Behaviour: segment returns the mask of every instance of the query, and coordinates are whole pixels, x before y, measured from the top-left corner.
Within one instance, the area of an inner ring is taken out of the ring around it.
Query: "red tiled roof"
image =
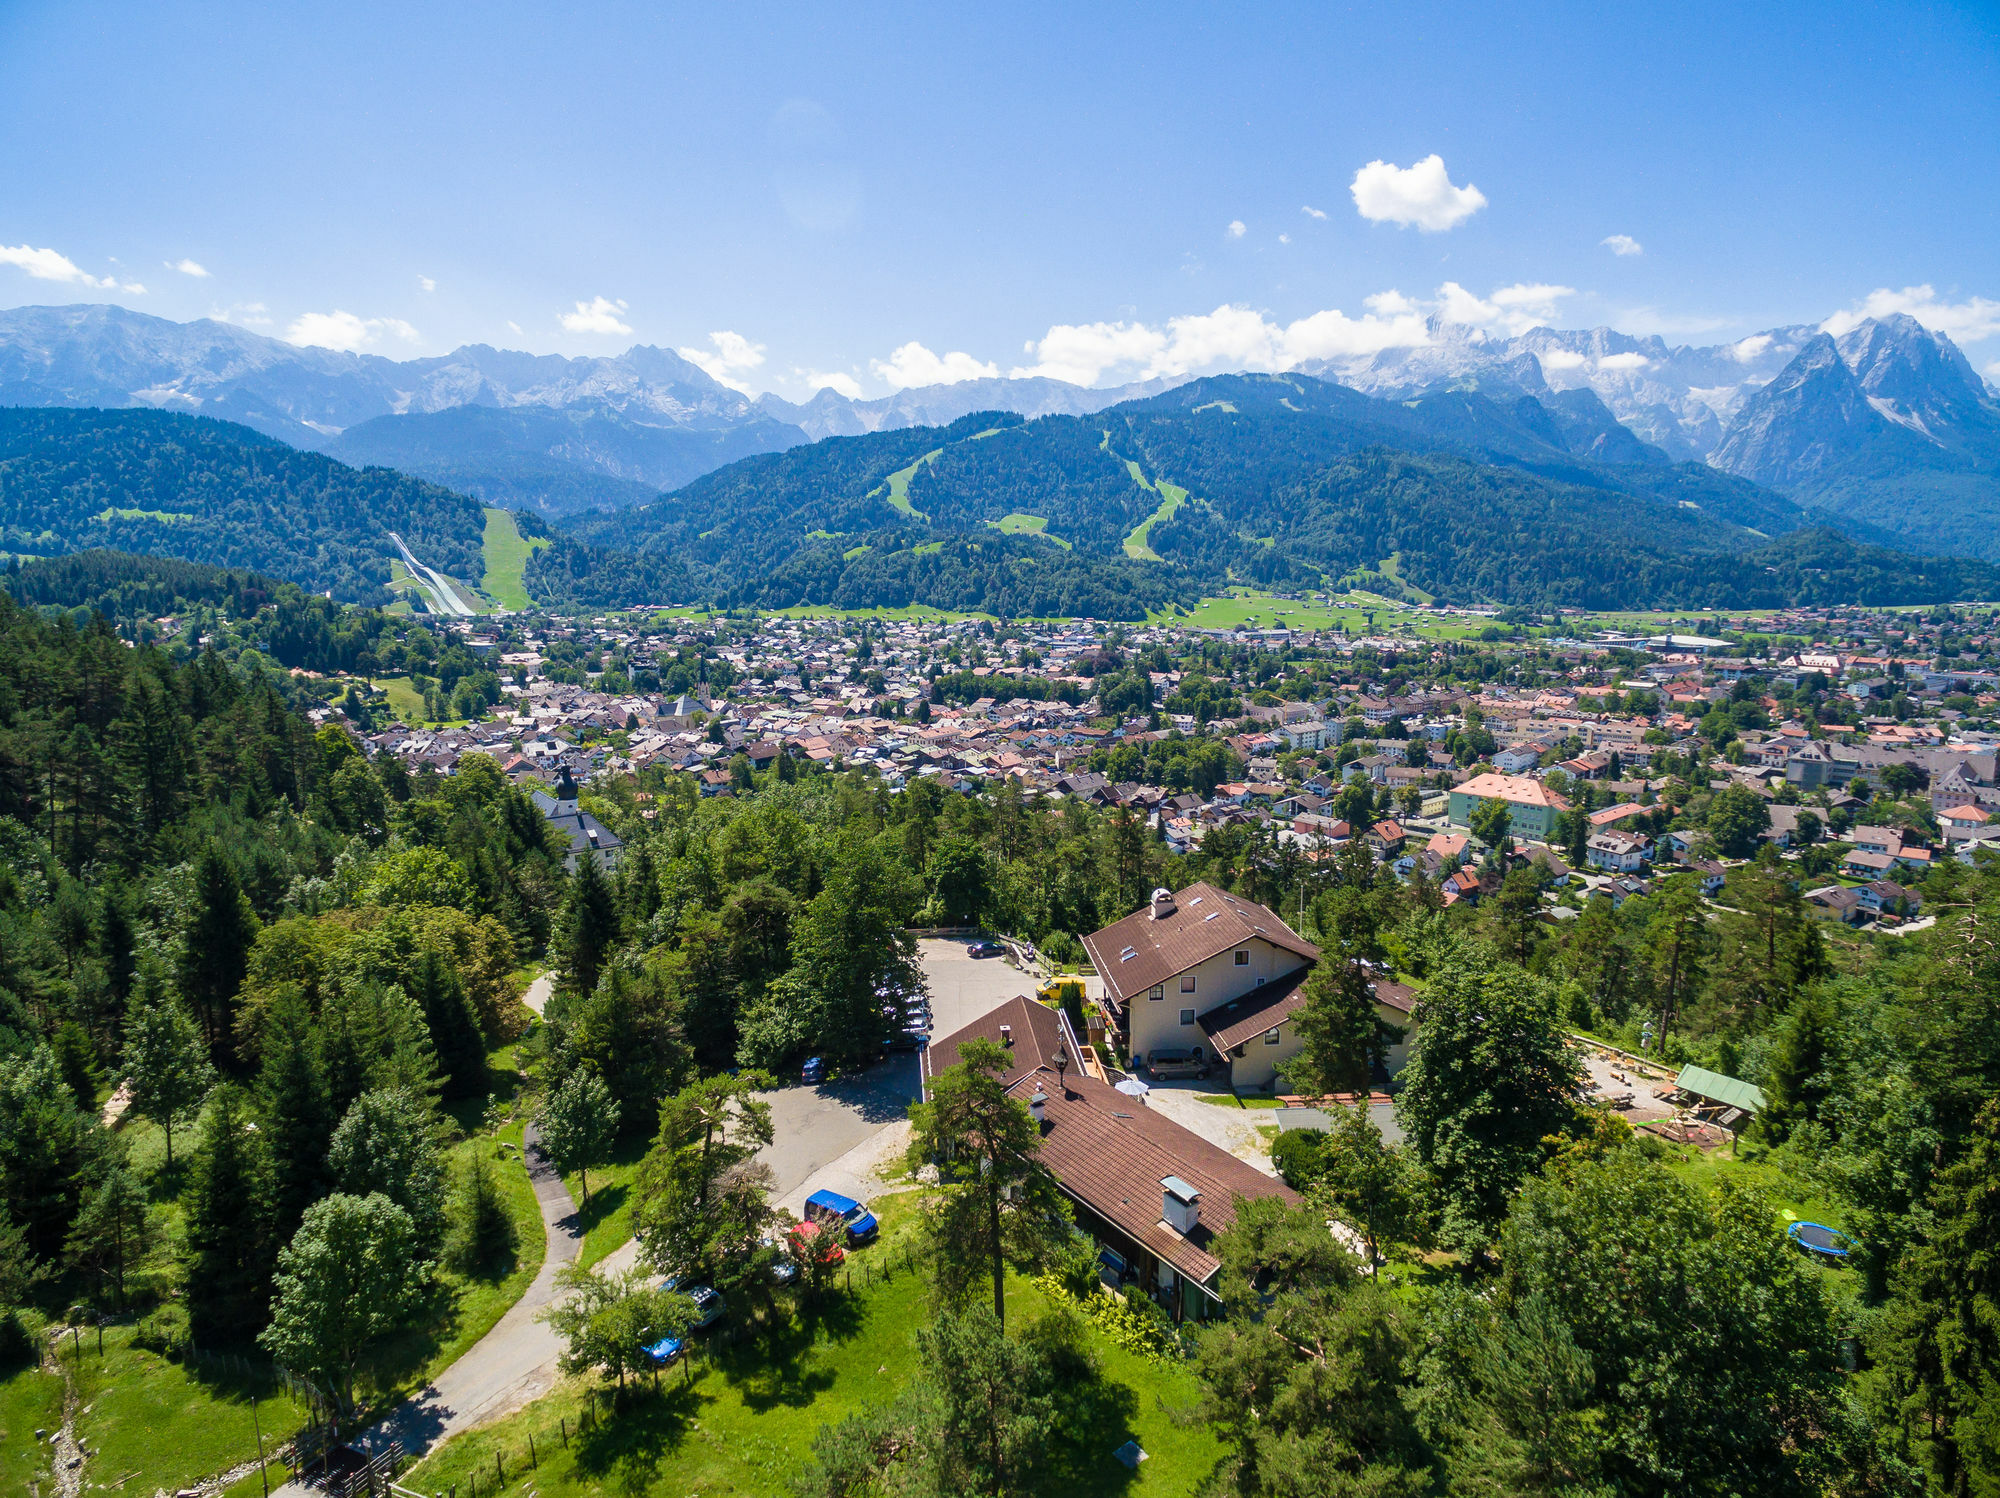
[[[1156,920],[1150,906],[1082,939],[1112,1002],[1121,1006],[1153,986],[1255,937],[1312,962],[1318,959],[1320,949],[1300,937],[1271,910],[1201,881],[1173,895],[1173,908]]]
[[[1046,1097],[1041,1158],[1067,1194],[1183,1275],[1205,1284],[1221,1266],[1212,1251],[1214,1239],[1234,1221],[1236,1197],[1277,1196],[1294,1203],[1299,1198],[1282,1183],[1103,1082],[1085,1075],[1072,1052],[1066,1075],[1059,1083],[1054,1060],[1067,1045],[1057,1012],[1022,995],[933,1045],[922,1058],[925,1083],[957,1060],[960,1047],[972,1038],[998,1039],[1001,1025],[1009,1026],[1016,1064],[1002,1077],[1012,1095],[1024,1101],[1040,1086]],[[1176,1175],[1199,1190],[1199,1227],[1183,1236],[1162,1220],[1162,1179]]]

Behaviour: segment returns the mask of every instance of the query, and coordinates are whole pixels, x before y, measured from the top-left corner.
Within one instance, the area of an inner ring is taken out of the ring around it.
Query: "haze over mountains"
[[[674,352],[642,345],[610,359],[537,356],[472,344],[440,357],[404,360],[296,346],[216,320],[179,324],[112,306],[60,306],[0,311],[0,405],[148,407],[221,417],[355,465],[387,465],[499,504],[557,515],[640,504],[741,459],[825,438],[948,424],[974,411],[1080,417],[1175,388],[1183,378],[1091,389],[1046,378],[968,380],[859,401],[825,388],[804,404],[739,394]],[[1510,400],[1532,396],[1556,423],[1589,428],[1589,443],[1564,450],[1613,465],[1698,461],[1788,495],[1856,537],[2000,560],[2000,403],[1949,339],[1902,315],[1861,321],[1836,338],[1804,324],[1708,347],[1671,346],[1657,337],[1539,327],[1509,338],[1431,318],[1426,345],[1303,365],[1298,372],[1396,402],[1455,389]]]

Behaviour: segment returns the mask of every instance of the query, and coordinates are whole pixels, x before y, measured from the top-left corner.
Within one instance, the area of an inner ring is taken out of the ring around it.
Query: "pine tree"
[[[275,1240],[288,1241],[307,1207],[327,1189],[325,1159],[333,1124],[308,1003],[296,987],[287,985],[273,996],[262,1033],[262,1066],[258,1086],[260,1126],[268,1142],[271,1161],[271,1195]]]
[[[1819,1122],[1822,1110],[1840,1088],[1833,1071],[1838,1059],[1838,1015],[1830,998],[1814,989],[1801,996],[1777,1033],[1765,1087],[1766,1105],[1758,1121],[1774,1140],[1781,1141],[1800,1125]]]
[[[1302,1006],[1290,1021],[1300,1044],[1297,1054],[1280,1068],[1288,1084],[1299,1094],[1315,1096],[1367,1091],[1376,1066],[1399,1033],[1381,1019],[1367,969],[1359,962],[1334,956],[1320,962],[1305,981]]]
[[[150,973],[142,980],[140,995],[127,1019],[124,1061],[134,1112],[159,1124],[164,1132],[167,1165],[172,1166],[174,1123],[194,1111],[214,1083],[214,1071],[199,1032],[175,997]]]
[[[247,971],[249,952],[259,926],[231,862],[212,842],[203,851],[196,868],[196,912],[186,936],[179,972],[180,986],[199,1017],[213,1058],[222,1065],[232,1058],[234,1002]]]
[[[487,1081],[484,1038],[458,973],[435,946],[427,946],[421,951],[411,980],[412,994],[422,1008],[434,1051],[445,1076],[445,1094],[454,1097],[474,1096],[486,1090]]]
[[[604,963],[617,939],[619,926],[617,907],[611,888],[594,858],[587,853],[579,857],[558,921],[569,984],[574,991],[585,994],[594,991]]]
[[[216,1089],[206,1113],[183,1204],[189,1257],[188,1300],[198,1334],[225,1341],[247,1336],[263,1324],[270,1293],[274,1241],[270,1234],[268,1162],[260,1132],[254,1129],[241,1091],[227,1083]]]
[[[65,1252],[71,1264],[113,1284],[119,1309],[124,1309],[127,1268],[144,1256],[152,1240],[146,1193],[124,1167],[113,1167],[86,1197],[68,1235]]]

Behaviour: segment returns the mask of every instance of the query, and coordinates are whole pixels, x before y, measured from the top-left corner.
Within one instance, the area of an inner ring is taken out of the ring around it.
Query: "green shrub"
[[[1324,1170],[1324,1149],[1326,1137],[1323,1131],[1314,1129],[1296,1129],[1281,1132],[1272,1144],[1272,1163],[1287,1185],[1298,1191],[1304,1191],[1317,1182]]]
[[[192,1349],[192,1332],[189,1314],[183,1305],[175,1303],[161,1306],[138,1321],[133,1338],[137,1345],[177,1360],[186,1355]]]

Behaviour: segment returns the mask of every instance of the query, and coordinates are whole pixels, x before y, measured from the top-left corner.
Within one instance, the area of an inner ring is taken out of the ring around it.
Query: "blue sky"
[[[473,341],[553,353],[612,353],[638,341],[694,350],[735,384],[801,397],[818,381],[872,394],[942,376],[1034,369],[1101,383],[1187,368],[1258,367],[1402,340],[1435,307],[1503,332],[1539,320],[1708,343],[1860,307],[1905,307],[1959,338],[1980,368],[2000,373],[2000,5],[1199,5],[623,6],[109,5],[0,1],[0,305],[111,300],[177,320],[219,314],[272,334],[409,358]]]

